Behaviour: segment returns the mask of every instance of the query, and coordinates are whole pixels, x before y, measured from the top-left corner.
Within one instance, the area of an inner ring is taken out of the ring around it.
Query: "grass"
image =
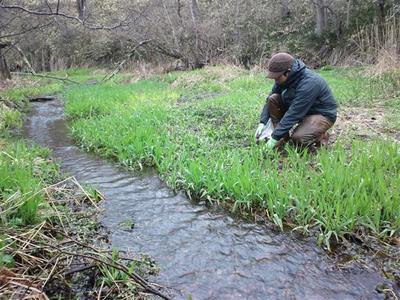
[[[266,81],[263,74],[229,67],[216,67],[189,72],[176,72],[128,85],[114,83],[88,87],[74,86],[65,92],[67,114],[72,121],[72,131],[76,139],[85,149],[119,161],[126,166],[138,169],[146,165],[155,166],[171,186],[185,190],[193,197],[222,202],[243,213],[256,209],[266,211],[271,220],[282,228],[284,223],[305,231],[315,228],[320,229],[322,242],[327,243],[334,237],[353,232],[361,226],[382,237],[395,234],[400,228],[400,181],[399,166],[400,160],[398,144],[382,140],[370,141],[354,141],[350,146],[339,140],[331,150],[320,151],[316,156],[300,153],[289,147],[287,158],[267,151],[253,142],[253,135],[264,100],[271,87],[271,82]],[[386,77],[377,78],[361,77],[361,70],[351,69],[327,69],[320,72],[329,82],[339,103],[347,105],[376,105],[375,99],[383,99],[398,108],[395,88],[391,88]],[[377,84],[385,89],[376,89]]]
[[[31,225],[39,221],[39,216],[38,211],[40,206],[44,204],[42,190],[45,185],[50,183],[57,175],[58,169],[56,165],[48,160],[50,152],[43,148],[37,146],[29,147],[22,141],[18,141],[9,144],[1,149],[0,156],[0,197],[2,205],[1,218],[1,225],[6,227],[10,226]]]
[[[355,105],[359,106],[374,105],[380,101],[385,102],[390,101],[399,96],[400,84],[400,72],[382,73],[384,74],[373,76],[366,76],[363,68],[332,68],[327,70],[322,70],[319,72],[328,82],[335,96],[340,104],[349,105]],[[398,109],[400,101],[396,101]]]

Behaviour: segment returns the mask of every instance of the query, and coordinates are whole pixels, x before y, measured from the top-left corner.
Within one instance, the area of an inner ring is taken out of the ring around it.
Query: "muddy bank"
[[[392,291],[396,289],[395,284],[386,278],[376,265],[366,266],[362,264],[351,263],[344,268],[308,239],[298,239],[287,233],[283,234],[275,231],[263,225],[244,222],[228,215],[223,211],[212,211],[203,206],[191,202],[181,193],[176,194],[165,186],[156,175],[144,174],[140,176],[127,172],[111,163],[82,152],[73,145],[65,123],[62,104],[56,102],[33,104],[33,113],[26,124],[26,136],[53,149],[55,158],[61,163],[63,170],[75,175],[82,182],[95,186],[106,198],[102,222],[111,231],[111,243],[119,249],[136,253],[146,253],[156,260],[160,267],[160,274],[156,281],[171,288],[175,299],[184,299],[190,294],[195,299],[250,299],[283,298],[301,299],[305,298],[320,299],[384,299],[385,295],[382,291],[382,283]]]

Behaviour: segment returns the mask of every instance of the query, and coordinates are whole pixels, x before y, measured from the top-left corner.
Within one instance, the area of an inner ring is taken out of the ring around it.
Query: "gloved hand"
[[[257,141],[259,137],[260,137],[265,126],[265,125],[266,124],[260,123],[257,128],[255,133],[255,137]]]
[[[266,144],[266,148],[269,149],[274,149],[276,146],[278,142],[278,140],[276,140],[273,138],[271,138],[271,140],[270,138]]]

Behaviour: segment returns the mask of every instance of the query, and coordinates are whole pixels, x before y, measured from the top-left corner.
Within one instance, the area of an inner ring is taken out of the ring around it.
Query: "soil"
[[[336,122],[330,131],[331,133],[331,143],[340,138],[351,139],[355,138],[367,140],[385,137],[391,140],[394,140],[400,143],[400,132],[392,128],[388,128],[385,124],[385,118],[387,114],[387,109],[380,107],[365,108],[359,107],[341,107],[338,112],[338,117]]]

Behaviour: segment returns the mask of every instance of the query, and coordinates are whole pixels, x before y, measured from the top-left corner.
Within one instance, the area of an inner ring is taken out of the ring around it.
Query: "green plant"
[[[267,155],[262,146],[256,146],[252,138],[260,108],[270,87],[262,74],[243,72],[226,80],[222,80],[215,69],[169,75],[153,81],[138,82],[130,86],[122,85],[106,85],[83,91],[79,89],[69,90],[67,94],[67,110],[73,119],[72,130],[74,137],[85,149],[117,160],[130,168],[141,169],[144,165],[155,166],[171,187],[183,189],[193,198],[224,202],[235,210],[245,213],[254,209],[266,210],[272,221],[282,229],[286,223],[298,228],[319,227],[322,242],[328,245],[331,240],[362,226],[378,235],[398,231],[400,227],[399,215],[400,209],[398,191],[400,187],[398,144],[386,141],[354,141],[350,146],[338,141],[332,150],[322,150],[315,156],[298,152],[290,146],[286,147],[287,157],[283,158],[279,154]],[[321,70],[321,74],[329,81],[339,101],[343,103],[372,104],[382,91],[372,88],[370,77],[353,77],[363,70],[345,69]],[[88,117],[88,106],[103,112]],[[215,86],[222,92],[215,94]],[[84,92],[88,97],[78,97]],[[96,92],[107,89],[107,93]],[[114,101],[108,98],[112,93]],[[170,87],[164,82],[172,82]],[[183,95],[187,101],[181,101]]]

